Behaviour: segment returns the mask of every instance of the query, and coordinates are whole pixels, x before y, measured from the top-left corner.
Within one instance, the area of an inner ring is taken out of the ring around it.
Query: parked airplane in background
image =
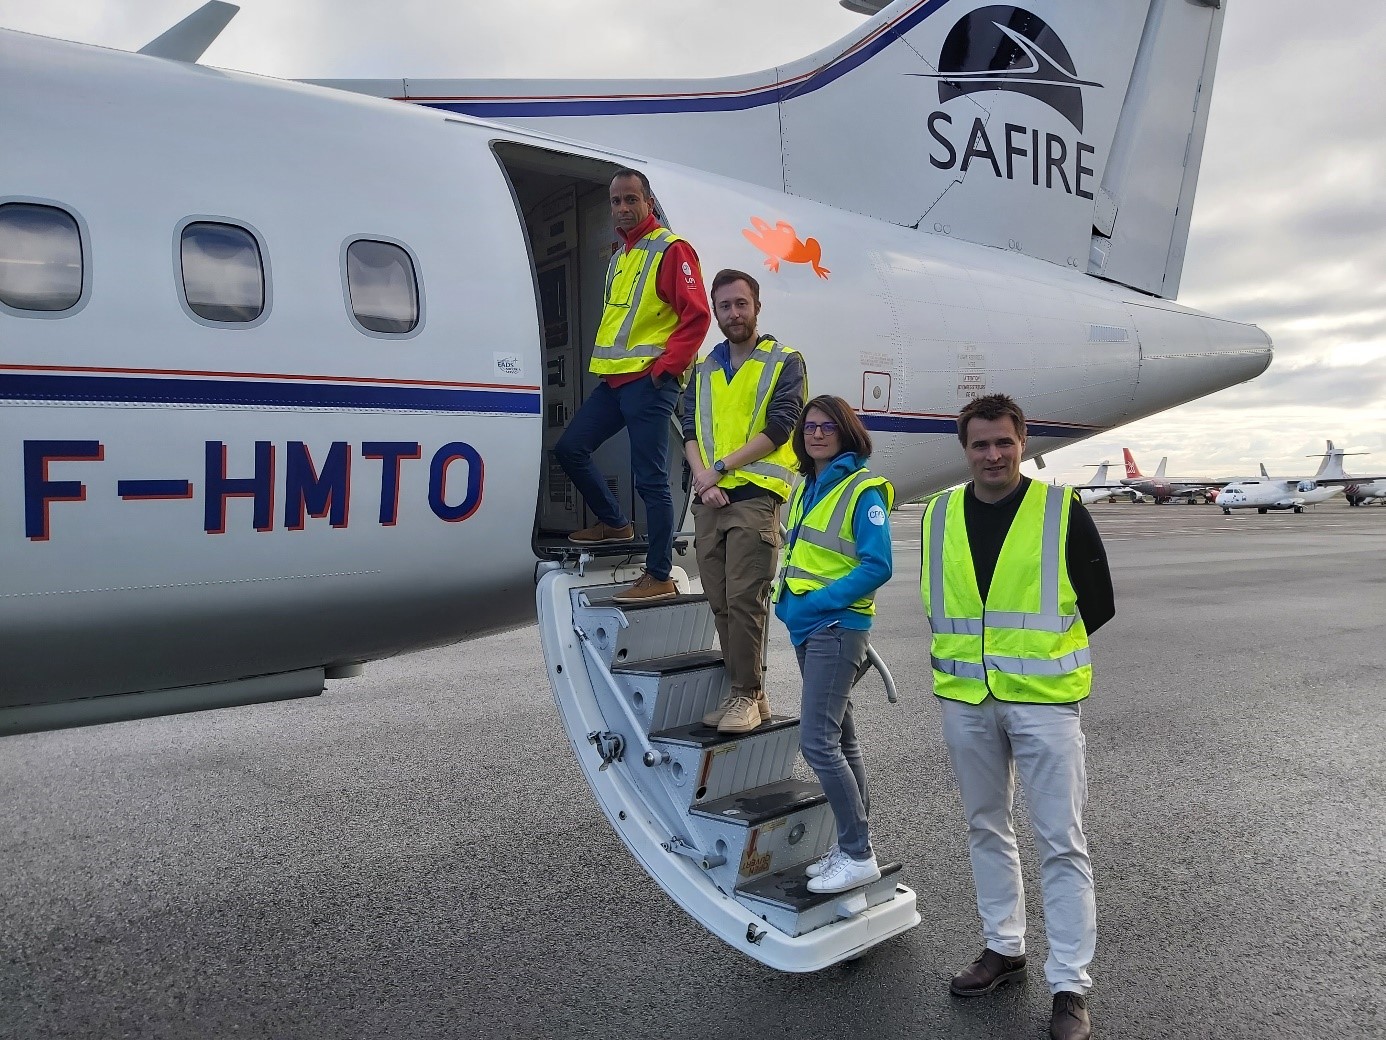
[[[1256,508],[1261,515],[1270,510],[1292,510],[1296,513],[1303,513],[1305,506],[1318,504],[1343,490],[1342,485],[1323,485],[1313,479],[1274,479],[1265,475],[1265,468],[1262,464],[1263,478],[1231,482],[1222,489],[1215,500],[1225,515],[1230,515],[1233,509]]]
[[[1351,478],[1344,471],[1342,460],[1348,453],[1343,449],[1334,449],[1331,439],[1327,443],[1327,453],[1325,457],[1325,466],[1321,467],[1321,473],[1326,476],[1347,478],[1352,481],[1345,486],[1345,496],[1350,507],[1386,501],[1386,477],[1376,478]]]
[[[899,0],[832,47],[780,68],[712,81],[529,83],[400,80],[342,83],[358,93],[208,69],[195,62],[235,9],[214,1],[135,55],[0,30],[0,138],[8,142],[0,200],[0,663],[0,733],[312,695],[371,660],[521,624],[535,617],[561,719],[597,801],[638,860],[683,907],[736,948],[787,971],[824,967],[918,922],[912,893],[887,877],[873,894],[814,904],[775,888],[774,858],[826,850],[821,792],[771,823],[711,806],[737,792],[734,756],[654,730],[696,720],[724,681],[704,603],[685,598],[638,615],[601,599],[638,564],[639,546],[577,557],[566,536],[592,519],[548,451],[581,400],[614,244],[607,186],[623,166],[647,173],[669,226],[695,243],[706,270],[766,267],[761,295],[776,334],[806,354],[815,389],[851,400],[876,440],[872,463],[906,501],[967,477],[955,440],[957,410],[975,395],[1008,390],[1029,413],[1028,452],[1037,455],[1259,375],[1272,359],[1264,332],[1169,303],[1178,288],[1225,5],[1139,0],[1101,3]],[[644,535],[623,437],[598,456]],[[677,442],[670,453],[676,502],[689,503]],[[793,741],[785,742],[761,763],[792,763]]]
[[[1263,515],[1269,510],[1291,510],[1301,514],[1306,506],[1319,504],[1350,487],[1355,487],[1354,479],[1345,475],[1342,468],[1343,449],[1336,449],[1330,439],[1314,477],[1302,478],[1270,478],[1264,463],[1260,464],[1261,480],[1251,479],[1233,482],[1227,485],[1216,501],[1226,516],[1235,508],[1255,508]]]
[[[1156,504],[1165,504],[1176,498],[1184,498],[1189,505],[1201,501],[1209,501],[1216,497],[1218,488],[1227,482],[1226,478],[1219,480],[1186,479],[1177,480],[1164,476],[1167,457],[1162,458],[1159,466],[1153,476],[1147,477],[1141,473],[1129,449],[1123,448],[1127,476],[1121,483],[1151,497]]]
[[[1071,486],[1078,492],[1080,501],[1085,505],[1094,504],[1101,501],[1114,502],[1119,498],[1125,498],[1133,502],[1139,502],[1144,497],[1137,489],[1108,481],[1108,473],[1111,463],[1105,460],[1099,464],[1089,464],[1098,468],[1090,483]]]

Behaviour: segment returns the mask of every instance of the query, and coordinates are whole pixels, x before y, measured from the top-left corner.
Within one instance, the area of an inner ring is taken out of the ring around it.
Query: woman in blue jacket
[[[856,737],[850,695],[853,680],[865,660],[876,590],[892,576],[889,517],[894,492],[886,478],[874,476],[864,467],[872,449],[871,438],[849,404],[840,397],[821,396],[808,403],[792,438],[802,480],[790,499],[786,556],[776,586],[776,615],[788,628],[802,674],[801,751],[822,785],[836,819],[838,840],[829,853],[808,867],[810,892],[841,892],[869,883],[881,877],[868,828],[869,797],[862,755]]]

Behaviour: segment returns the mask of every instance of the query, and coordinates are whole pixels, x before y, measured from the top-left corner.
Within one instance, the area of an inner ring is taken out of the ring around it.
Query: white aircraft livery
[[[0,167],[0,732],[10,733],[315,694],[368,661],[530,622],[536,616],[561,719],[599,805],[637,859],[683,907],[736,948],[786,971],[834,964],[918,922],[913,894],[892,877],[837,897],[805,898],[802,866],[827,849],[834,831],[820,791],[793,778],[795,719],[729,742],[695,725],[725,682],[705,601],[695,595],[634,611],[609,603],[610,587],[635,572],[639,552],[577,557],[565,537],[591,519],[549,451],[582,399],[613,241],[607,184],[625,166],[648,175],[667,224],[694,244],[706,269],[762,270],[763,326],[804,353],[815,393],[838,393],[855,406],[877,443],[871,465],[907,500],[966,479],[955,415],[975,395],[1011,392],[1030,416],[1028,451],[1037,455],[1259,375],[1272,360],[1265,333],[1171,303],[1178,286],[1224,8],[1211,0],[992,3],[900,0],[828,49],[780,69],[708,82],[500,83],[393,81],[312,86],[217,70],[195,62],[235,9],[213,2],[136,54],[0,30],[0,139],[13,142]],[[623,436],[597,457],[644,536]],[[688,502],[676,437],[670,453],[677,502]]]
[[[1346,453],[1344,449],[1335,448],[1330,439],[1314,477],[1300,478],[1271,478],[1263,462],[1260,466],[1261,478],[1235,481],[1226,485],[1215,500],[1225,515],[1230,515],[1232,509],[1256,509],[1258,513],[1265,514],[1271,510],[1291,510],[1296,513],[1303,513],[1306,506],[1320,504],[1337,494],[1357,485],[1356,481],[1363,479],[1349,477],[1343,471],[1342,460]]]

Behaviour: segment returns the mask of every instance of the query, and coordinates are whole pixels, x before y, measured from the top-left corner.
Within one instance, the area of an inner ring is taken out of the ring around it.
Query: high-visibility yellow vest
[[[757,343],[751,354],[729,381],[722,366],[709,355],[699,361],[695,371],[695,429],[700,454],[705,467],[744,445],[765,429],[771,399],[786,360],[797,352],[767,337]],[[787,441],[759,461],[741,466],[721,476],[717,486],[726,489],[751,484],[770,490],[787,501],[794,480],[796,457],[791,441]]]
[[[840,482],[809,509],[806,516],[803,512],[806,482],[801,482],[795,489],[789,509],[788,528],[791,533],[791,544],[777,579],[774,598],[777,602],[785,586],[796,595],[825,586],[849,573],[859,563],[852,525],[857,502],[867,488],[878,487],[885,499],[887,512],[893,508],[894,488],[886,478],[873,475],[863,467]],[[850,609],[869,616],[875,613],[874,592],[850,605]]]
[[[607,273],[604,308],[589,366],[591,372],[600,376],[643,372],[650,367],[663,351],[678,322],[677,313],[657,294],[657,278],[664,253],[672,243],[682,239],[665,228],[657,227],[637,241],[630,249],[618,251],[611,259]]]
[[[932,499],[922,520],[921,596],[932,632],[931,658],[936,695],[978,705],[989,693],[1002,701],[1037,703],[1071,703],[1088,697],[1091,687],[1091,662],[1087,632],[1076,606],[1076,594],[1068,572],[1066,550],[1072,489],[1031,481],[1004,541],[985,603],[981,600],[964,518],[964,489],[955,489]]]

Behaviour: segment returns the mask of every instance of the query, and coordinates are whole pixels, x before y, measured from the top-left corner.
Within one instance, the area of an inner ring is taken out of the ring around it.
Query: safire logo
[[[938,81],[939,106],[959,97],[986,91],[1007,91],[1025,94],[1054,109],[1081,135],[1084,127],[1083,89],[1103,85],[1079,78],[1068,50],[1055,32],[1037,15],[1013,6],[990,5],[976,9],[959,20],[948,33],[941,48],[937,73],[907,74]],[[940,107],[927,116],[927,130],[932,140],[929,161],[934,168],[965,174],[977,164],[990,169],[995,177],[1093,200],[1096,147],[1080,138],[999,118],[991,123],[974,114],[970,124],[954,124],[954,116]]]
[[[1051,107],[1070,122],[1080,134],[1084,128],[1082,87],[1102,87],[1099,83],[1078,78],[1076,68],[1062,40],[1039,16],[1019,8],[998,5],[979,8],[960,19],[949,32],[941,48],[937,74],[916,74],[939,80],[938,93],[941,104],[963,95],[992,90],[1002,90],[1026,94]]]

